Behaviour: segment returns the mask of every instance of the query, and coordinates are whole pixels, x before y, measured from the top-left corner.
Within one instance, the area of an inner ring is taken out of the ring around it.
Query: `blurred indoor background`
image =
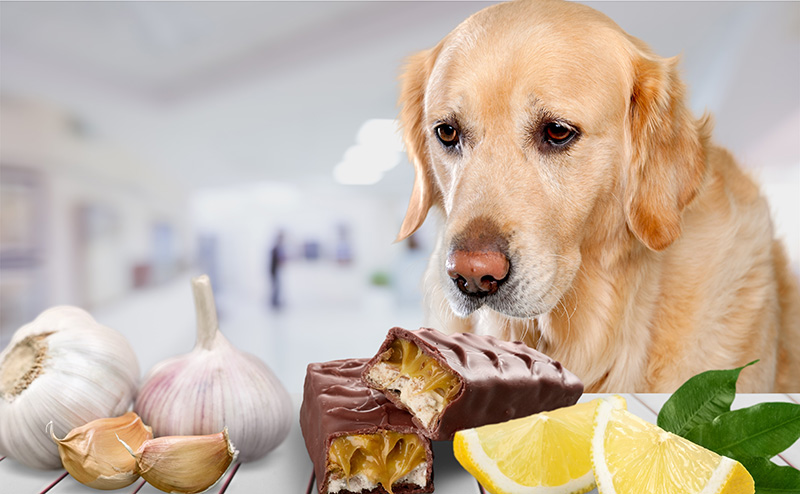
[[[194,318],[189,279],[208,272],[216,289],[222,329],[235,344],[264,358],[292,392],[300,392],[307,362],[372,355],[390,326],[418,327],[422,322],[419,281],[432,241],[433,225],[427,225],[409,241],[393,243],[410,194],[413,173],[396,132],[398,78],[405,56],[433,45],[470,14],[489,4],[482,2],[3,2],[0,7],[0,349],[15,330],[50,305],[72,304],[87,308],[100,322],[120,330],[133,342],[144,372],[161,359],[192,349]],[[694,112],[711,111],[716,119],[715,140],[731,149],[762,183],[772,205],[779,235],[785,240],[797,274],[800,254],[800,4],[796,2],[608,2],[589,2],[664,56],[680,55]],[[278,261],[279,293],[273,292],[273,262]]]

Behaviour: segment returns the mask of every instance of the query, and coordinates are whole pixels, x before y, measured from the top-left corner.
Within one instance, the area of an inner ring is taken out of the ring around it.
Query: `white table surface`
[[[316,492],[311,463],[306,452],[297,420],[294,420],[288,439],[275,450],[259,461],[234,465],[217,484],[206,492],[228,494],[270,493],[307,494]],[[10,458],[0,459],[0,494],[82,494],[102,492],[87,487],[77,482],[63,470],[40,471],[27,468]],[[434,443],[434,481],[437,494],[483,494],[483,490],[474,478],[460,467],[453,455],[451,441]],[[658,411],[669,396],[665,394],[625,394],[629,411],[655,424]],[[734,402],[733,409],[741,408],[763,402],[778,401],[800,403],[800,394],[739,394]],[[785,452],[773,459],[776,463],[800,468],[800,440]],[[128,494],[153,494],[161,492],[139,479],[130,486],[113,492]],[[293,395],[295,410],[299,410],[301,395]],[[602,395],[585,394],[580,401],[588,401]]]

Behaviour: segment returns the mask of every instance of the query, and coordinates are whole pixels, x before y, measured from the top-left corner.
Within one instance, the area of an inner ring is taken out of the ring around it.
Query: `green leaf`
[[[727,370],[712,370],[701,373],[689,379],[667,400],[657,417],[657,425],[663,429],[684,437],[691,430],[701,424],[710,422],[724,412],[728,412],[735,397],[737,379],[742,369],[757,362],[757,360],[735,369]]]
[[[689,440],[723,455],[736,459],[755,457],[770,458],[780,453],[792,445],[800,436],[800,405],[791,403],[775,402],[758,404],[750,407],[723,413],[710,423],[702,424],[690,431],[685,437]]]
[[[750,458],[742,461],[742,463],[754,479],[756,494],[796,494],[800,493],[800,471],[789,466],[779,466],[768,460],[763,458]]]

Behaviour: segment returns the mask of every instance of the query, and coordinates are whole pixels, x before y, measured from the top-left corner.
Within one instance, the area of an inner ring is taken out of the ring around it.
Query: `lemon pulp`
[[[455,458],[491,493],[523,493],[572,494],[588,492],[595,486],[590,455],[593,421],[597,407],[604,400],[600,398],[589,402],[500,423],[457,432],[454,439]],[[610,398],[614,407],[625,407],[624,399],[616,396]]]
[[[477,433],[484,451],[488,456],[497,460],[498,469],[505,475],[523,485],[560,485],[580,477],[591,470],[591,460],[587,453],[591,434],[591,425],[597,403],[588,402],[570,407],[569,413],[552,413],[546,412],[500,424],[490,425],[483,428],[478,428]]]
[[[594,436],[592,442],[592,457],[598,489],[601,494],[622,494],[646,492],[652,494],[752,494],[754,490],[753,480],[741,464],[704,448],[641,419],[626,410],[612,409],[601,404],[597,410]]]

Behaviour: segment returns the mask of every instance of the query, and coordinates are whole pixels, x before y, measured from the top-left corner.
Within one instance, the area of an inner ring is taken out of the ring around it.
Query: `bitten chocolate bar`
[[[395,327],[391,329],[376,356],[369,361],[362,377],[369,386],[381,391],[396,405],[411,412],[415,422],[426,436],[434,440],[449,440],[459,430],[495,423],[575,404],[583,391],[583,383],[558,362],[520,342],[507,342],[493,337],[457,333],[450,336],[433,329],[423,328],[413,331]]]
[[[300,425],[310,457],[314,465],[319,494],[416,493],[433,493],[432,466],[433,457],[430,440],[423,436],[414,424],[409,413],[396,407],[381,393],[366,386],[361,379],[367,359],[350,359],[309,364],[305,380],[303,401],[300,412]]]

